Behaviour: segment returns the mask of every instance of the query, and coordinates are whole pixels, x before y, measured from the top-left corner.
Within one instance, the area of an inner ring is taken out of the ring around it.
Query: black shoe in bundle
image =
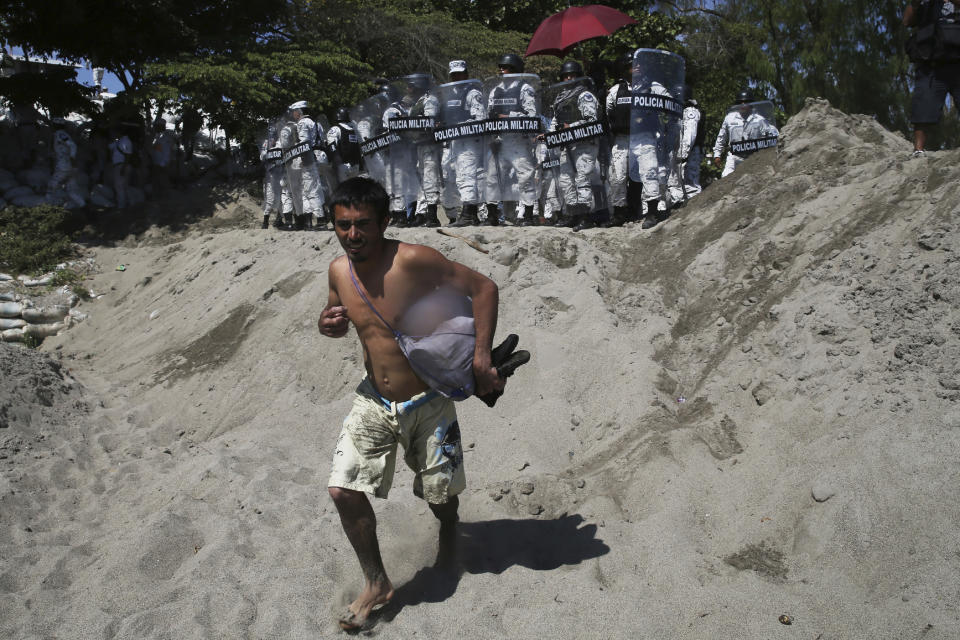
[[[493,365],[497,370],[499,376],[504,379],[510,377],[518,367],[530,361],[530,353],[524,350],[514,351],[518,343],[518,336],[514,334],[509,334],[506,339],[491,352],[491,360]],[[478,397],[488,406],[492,408],[503,393],[502,389]]]
[[[267,229],[269,226],[269,215],[264,215],[261,227],[261,229]]]

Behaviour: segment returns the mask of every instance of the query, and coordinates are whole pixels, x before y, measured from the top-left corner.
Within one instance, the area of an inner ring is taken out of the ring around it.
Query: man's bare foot
[[[393,597],[394,591],[388,579],[381,583],[368,583],[361,594],[347,608],[338,619],[338,623],[341,629],[348,631],[356,631],[361,629],[375,607],[385,604]]]

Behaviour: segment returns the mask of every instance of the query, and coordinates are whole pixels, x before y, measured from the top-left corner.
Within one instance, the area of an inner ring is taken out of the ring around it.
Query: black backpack
[[[946,22],[940,19],[944,0],[931,0],[917,4],[916,28],[906,43],[905,50],[911,61],[915,63],[948,62],[960,61],[960,22]],[[956,18],[960,20],[960,11],[955,11]]]

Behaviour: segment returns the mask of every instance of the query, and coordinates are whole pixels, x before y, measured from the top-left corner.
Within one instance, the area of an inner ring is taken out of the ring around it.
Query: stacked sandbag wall
[[[45,303],[41,306],[36,305],[31,298],[20,293],[17,289],[45,286],[52,280],[52,274],[33,279],[22,276],[16,280],[7,274],[0,273],[0,342],[41,342],[44,338],[56,335],[70,326],[74,322],[82,321],[87,315],[75,309],[81,298],[67,287],[60,288],[53,297],[59,302],[53,303]],[[50,299],[51,295],[40,295],[45,299]]]

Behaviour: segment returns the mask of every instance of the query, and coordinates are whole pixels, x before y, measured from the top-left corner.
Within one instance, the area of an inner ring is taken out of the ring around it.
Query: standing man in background
[[[920,0],[907,5],[903,18],[903,25],[917,28],[907,44],[907,52],[915,66],[914,89],[911,104],[911,122],[914,126],[914,157],[924,157],[928,130],[940,122],[947,93],[951,95],[955,105],[960,94],[960,15],[953,0]]]

